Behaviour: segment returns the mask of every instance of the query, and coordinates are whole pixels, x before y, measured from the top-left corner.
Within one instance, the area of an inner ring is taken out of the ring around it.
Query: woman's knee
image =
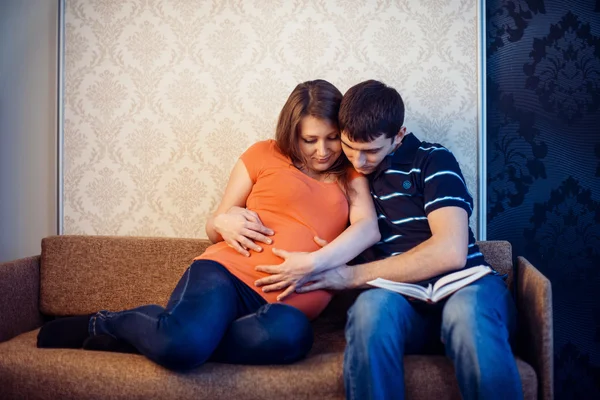
[[[145,344],[141,349],[146,356],[160,365],[173,370],[185,370],[197,367],[203,363],[209,358],[211,349],[208,346],[208,341],[202,339],[198,333],[197,328],[190,324],[185,324],[178,321],[165,312],[159,319],[154,340]]]
[[[292,362],[304,357],[309,352],[312,347],[314,339],[312,327],[308,319],[303,312],[292,306],[277,303],[264,305],[257,313],[257,317],[262,321],[262,326],[266,333],[265,338],[268,338],[269,346],[272,351],[280,353],[284,358],[281,362]]]
[[[201,343],[193,338],[177,337],[171,337],[166,339],[147,354],[148,358],[160,365],[171,370],[187,370],[195,368],[201,365],[207,361],[210,355],[210,351]]]

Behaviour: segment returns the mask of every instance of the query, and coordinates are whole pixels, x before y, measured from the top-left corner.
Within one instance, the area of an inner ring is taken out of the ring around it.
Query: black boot
[[[109,335],[99,335],[97,336],[91,336],[86,339],[83,344],[83,349],[86,350],[98,351],[117,352],[124,353],[139,354],[136,348],[126,342],[122,340],[117,339]]]
[[[37,348],[81,348],[84,342],[89,336],[88,328],[90,319],[96,313],[87,315],[60,318],[49,322],[43,325],[38,334],[37,343]]]

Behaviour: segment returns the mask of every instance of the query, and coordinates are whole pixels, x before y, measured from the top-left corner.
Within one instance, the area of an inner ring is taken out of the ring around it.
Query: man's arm
[[[378,227],[377,217],[366,177],[361,176],[354,179],[349,183],[351,188],[349,210],[350,226],[330,243],[318,250],[311,253],[305,252],[289,252],[279,249],[272,249],[274,254],[284,259],[283,263],[276,265],[259,265],[254,269],[271,274],[254,282],[257,287],[263,287],[264,292],[286,289],[277,299],[281,300],[293,293],[297,286],[301,285],[311,276],[346,263],[364,250],[377,242],[381,237]]]
[[[430,238],[407,252],[381,260],[354,266],[352,268],[351,280],[348,287],[362,287],[369,281],[379,277],[395,281],[412,283],[422,281],[464,267],[468,250],[468,215],[464,209],[457,207],[442,207],[428,214],[428,220],[432,234]]]
[[[437,147],[428,154],[421,171],[424,209],[431,233],[431,237],[405,253],[374,262],[348,267],[344,266],[334,269],[335,273],[315,275],[313,282],[324,281],[319,287],[309,286],[311,291],[318,287],[336,289],[353,288],[366,286],[366,282],[380,277],[386,279],[403,282],[419,282],[464,267],[467,261],[469,233],[468,220],[473,208],[472,199],[457,161],[453,154],[445,148]]]
[[[459,207],[448,206],[432,211],[428,216],[428,220],[432,234],[431,238],[405,253],[369,263],[347,266],[342,266],[316,275],[310,279],[311,283],[296,290],[302,292],[326,288],[337,290],[366,287],[370,287],[366,283],[379,277],[400,282],[417,282],[464,267],[468,250],[468,215],[466,211]]]

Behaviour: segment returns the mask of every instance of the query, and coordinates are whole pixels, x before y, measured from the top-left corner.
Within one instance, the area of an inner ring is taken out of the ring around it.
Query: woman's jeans
[[[162,366],[177,370],[191,369],[209,360],[219,362],[241,364],[281,364],[294,362],[304,357],[312,347],[313,335],[310,323],[304,314],[296,308],[283,304],[269,304],[253,290],[233,275],[219,263],[208,260],[197,260],[187,269],[172,293],[166,308],[156,305],[146,305],[129,310],[117,312],[100,311],[90,319],[89,331],[92,336],[106,334],[129,343],[141,353]]]
[[[344,361],[344,377],[347,399],[403,399],[405,395],[403,355],[445,349],[445,354],[453,363],[462,399],[519,399],[523,398],[520,376],[509,344],[516,330],[516,311],[512,297],[501,277],[488,275],[451,295],[447,301],[432,306],[419,301],[409,301],[400,294],[383,289],[373,289],[362,292],[350,310],[346,330],[347,346]]]

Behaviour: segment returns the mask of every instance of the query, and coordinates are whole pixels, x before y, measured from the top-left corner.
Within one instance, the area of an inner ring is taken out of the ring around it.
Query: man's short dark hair
[[[383,135],[388,138],[394,137],[402,127],[404,122],[405,107],[401,96],[395,89],[375,80],[369,80],[351,87],[344,95],[341,104],[339,114],[339,127],[350,140],[357,142],[370,142]]]

